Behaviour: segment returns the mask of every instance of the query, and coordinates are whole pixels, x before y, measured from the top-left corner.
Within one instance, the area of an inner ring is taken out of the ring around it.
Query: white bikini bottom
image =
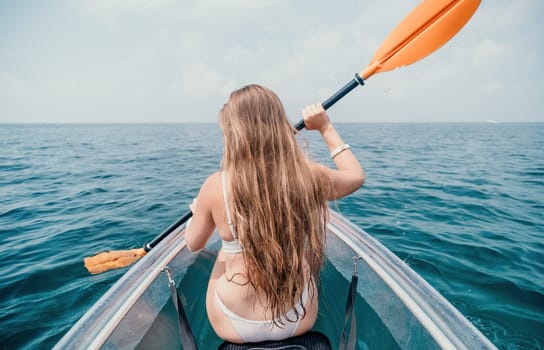
[[[294,336],[300,322],[300,318],[295,322],[287,321],[296,319],[297,311],[300,316],[303,312],[303,306],[306,302],[308,297],[308,292],[309,284],[303,291],[301,303],[289,311],[286,315],[281,317],[277,323],[281,324],[281,328],[269,320],[251,320],[241,317],[230,310],[222,301],[215,290],[215,300],[222,311],[229,319],[233,327],[238,333],[241,338],[246,342],[256,342],[268,340],[282,340]]]

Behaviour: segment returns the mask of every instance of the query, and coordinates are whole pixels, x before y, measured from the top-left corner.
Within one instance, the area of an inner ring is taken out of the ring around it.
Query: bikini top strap
[[[226,174],[224,170],[222,173],[222,181],[223,193],[224,201],[226,212],[228,225],[232,235],[234,239],[237,239],[237,236],[235,232],[233,223],[231,217],[227,199],[226,182]]]

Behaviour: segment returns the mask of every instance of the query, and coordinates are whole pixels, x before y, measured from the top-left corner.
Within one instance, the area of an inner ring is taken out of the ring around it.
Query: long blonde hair
[[[243,248],[243,256],[247,271],[247,279],[257,292],[264,292],[266,308],[275,324],[284,323],[280,318],[290,309],[301,302],[302,294],[309,284],[318,281],[324,253],[324,235],[328,211],[325,192],[328,184],[298,145],[294,135],[294,130],[287,118],[283,105],[274,92],[258,85],[250,85],[233,92],[220,113],[220,122],[224,135],[223,166],[231,180],[229,188],[232,196],[234,227]],[[305,309],[292,320],[286,320],[293,323],[305,316]],[[310,271],[305,271],[306,263]]]

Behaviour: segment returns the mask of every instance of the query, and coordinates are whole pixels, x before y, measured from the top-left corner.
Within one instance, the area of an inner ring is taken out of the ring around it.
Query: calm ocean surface
[[[543,124],[340,124],[336,126],[362,162],[367,174],[366,186],[337,204],[340,211],[404,260],[450,301],[501,349],[544,349],[544,128]],[[215,125],[172,124],[168,125],[0,125],[0,349],[50,349],[72,325],[126,270],[118,270],[92,276],[83,268],[83,257],[100,251],[141,247],[185,212],[204,179],[219,166],[222,149],[220,129]],[[303,132],[314,158],[330,164],[323,143],[311,133]]]

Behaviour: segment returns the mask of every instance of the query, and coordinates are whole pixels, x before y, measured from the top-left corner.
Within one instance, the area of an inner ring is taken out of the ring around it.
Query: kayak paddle
[[[360,74],[356,74],[355,77],[322,104],[325,111],[357,86],[361,85],[374,74],[388,71],[415,63],[437,50],[453,37],[470,19],[480,4],[480,0],[424,0],[392,31],[375,53],[370,63]],[[300,120],[295,126],[296,130],[304,129],[304,121]]]
[[[389,71],[400,67],[409,65],[431,54],[447,42],[468,22],[480,4],[480,0],[424,0],[392,31],[376,52],[368,66],[359,74],[322,104],[324,109],[328,109],[357,86],[361,85],[374,74]],[[85,266],[90,273],[94,274],[121,267],[128,266],[143,256],[168,235],[186,222],[192,216],[192,212],[188,211],[167,229],[142,248],[127,250],[104,252],[84,259]],[[302,120],[295,125],[297,131],[304,129],[304,121]]]
[[[188,219],[193,216],[190,210],[182,216],[165,230],[142,248],[127,250],[109,251],[103,252],[93,256],[84,258],[84,265],[91,274],[96,274],[110,270],[127,266],[133,263],[142,257],[167,236],[189,220]]]

